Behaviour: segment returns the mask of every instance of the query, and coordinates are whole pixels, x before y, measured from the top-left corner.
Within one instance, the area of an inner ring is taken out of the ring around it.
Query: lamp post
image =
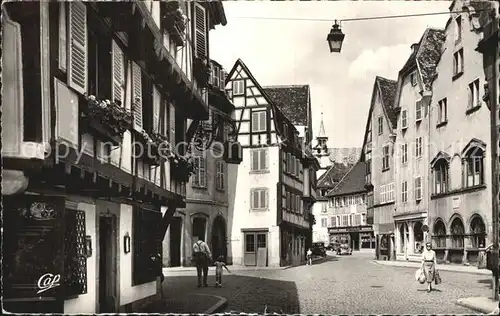
[[[330,51],[331,53],[335,52],[340,53],[345,34],[343,34],[337,21],[336,19],[335,22],[330,32],[327,37],[327,40],[329,44]]]

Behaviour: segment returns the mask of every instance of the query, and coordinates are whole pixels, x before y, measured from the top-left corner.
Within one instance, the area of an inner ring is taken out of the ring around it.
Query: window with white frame
[[[348,215],[342,215],[342,226],[346,227],[349,226],[349,219]]]
[[[205,157],[195,156],[193,158],[195,169],[194,173],[192,177],[192,186],[195,187],[202,188],[206,188],[207,184],[207,177],[206,168],[207,160]]]
[[[414,178],[414,197],[416,201],[418,201],[422,199],[422,180],[420,176]]]
[[[251,152],[251,171],[267,171],[268,167],[268,161],[267,163],[268,153],[268,149],[266,148],[259,148],[257,149],[252,149]]]
[[[444,159],[439,159],[441,160],[437,161],[433,167],[434,177],[435,186],[434,191],[435,194],[438,194],[447,192],[448,186],[448,162]]]
[[[447,122],[447,98],[444,98],[438,102],[438,124],[441,123]]]
[[[262,132],[266,131],[267,125],[267,112],[264,110],[261,110],[257,111],[252,111],[252,132]]]
[[[322,218],[321,221],[321,227],[327,227],[327,218]]]
[[[384,147],[383,145],[383,164],[382,169],[385,170],[389,169],[390,158],[389,154],[390,155],[389,145],[385,145]]]
[[[408,162],[408,143],[407,145],[406,143],[401,145],[401,160],[402,164],[404,164]]]
[[[378,118],[378,134],[381,135],[383,134],[383,117],[381,116],[379,117]]]
[[[268,208],[268,198],[269,200],[268,193],[268,189],[266,188],[253,188],[255,189],[251,189],[251,208],[255,210],[263,210]]]
[[[484,184],[484,151],[477,147],[472,147],[466,154],[463,160],[464,177],[464,187],[471,187]]]
[[[244,93],[245,84],[244,80],[234,80],[232,84],[232,91],[234,96],[241,95],[245,94]]]
[[[470,109],[480,105],[481,104],[479,92],[479,78],[468,84],[468,104],[467,108]]]
[[[462,73],[464,69],[463,48],[459,49],[461,50],[456,51],[453,55],[453,74],[454,76],[458,75]]]
[[[393,202],[394,200],[394,183],[391,183],[387,185],[386,196],[387,194],[387,202]]]
[[[224,174],[225,167],[224,169],[225,164],[224,161],[217,161],[216,166],[217,170],[216,171],[216,189],[219,190],[224,190],[225,188],[225,176],[224,178],[225,172]]]
[[[403,109],[401,112],[401,127],[402,129],[406,129],[408,126],[408,114],[406,109]]]
[[[330,218],[330,227],[336,227],[337,225],[336,218],[337,217],[333,216],[331,217]]]
[[[422,157],[422,137],[417,137],[416,139],[415,154],[416,158],[418,158]]]
[[[402,203],[406,203],[408,200],[408,183],[407,181],[403,181],[402,183],[401,190],[401,199]]]
[[[411,81],[411,85],[414,86],[418,85],[417,84],[417,80],[416,71],[415,71],[411,73],[410,77]]]
[[[385,203],[387,202],[386,197],[386,192],[387,186],[385,185],[381,185],[380,188],[380,201],[381,203]]]
[[[420,122],[422,120],[423,116],[423,107],[422,102],[421,100],[417,100],[415,104],[415,118],[416,122]]]

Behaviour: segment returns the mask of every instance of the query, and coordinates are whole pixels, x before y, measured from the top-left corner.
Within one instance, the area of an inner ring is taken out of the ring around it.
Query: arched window
[[[444,159],[439,159],[441,160],[437,161],[433,168],[434,180],[434,193],[437,194],[444,193],[448,191],[449,168],[449,166],[448,162]]]
[[[482,219],[479,215],[476,215],[471,221],[470,225],[471,239],[472,248],[476,248],[485,247],[485,240],[486,232],[485,225]]]
[[[443,221],[438,219],[435,223],[434,225],[433,232],[433,238],[435,242],[435,247],[438,248],[446,248],[446,229],[444,224]]]
[[[473,147],[468,149],[463,159],[463,173],[464,177],[463,181],[464,183],[464,187],[470,187],[484,184],[484,150],[478,147]]]
[[[461,219],[457,217],[452,222],[450,230],[452,237],[452,247],[455,248],[463,248],[464,246],[464,232],[465,232],[463,223]]]

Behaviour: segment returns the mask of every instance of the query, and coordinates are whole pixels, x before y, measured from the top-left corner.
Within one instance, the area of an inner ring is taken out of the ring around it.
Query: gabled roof
[[[323,188],[330,189],[335,187],[349,170],[352,168],[353,164],[348,164],[346,165],[342,163],[337,163],[335,162],[328,168],[326,172],[321,175],[317,182],[317,188]]]
[[[367,192],[365,185],[366,163],[362,161],[358,161],[341,180],[327,195],[330,196],[337,196],[346,195],[363,192]]]
[[[308,125],[308,105],[310,89],[309,90],[309,85],[294,85],[284,86],[278,85],[280,86],[268,86],[264,87],[265,92],[270,96],[273,101],[280,109],[287,118],[295,125],[306,126]]]
[[[231,70],[227,75],[226,79],[226,83],[230,80],[233,75],[238,67],[238,66],[242,66],[241,67],[259,90],[273,112],[273,117],[275,129],[280,138],[293,143],[293,139],[290,137],[286,138],[286,135],[298,135],[299,133],[292,122],[280,109],[266,91],[259,83],[242,60],[238,59],[233,66]],[[285,125],[285,123],[288,130],[286,134],[284,133],[283,129]],[[300,144],[293,144],[299,147],[300,147]]]
[[[364,160],[364,150],[367,138],[368,131],[371,120],[373,109],[376,103],[377,96],[380,96],[380,102],[382,105],[382,109],[389,124],[391,130],[396,128],[397,122],[397,117],[393,106],[396,93],[397,86],[397,82],[394,80],[388,79],[380,76],[376,76],[374,83],[369,111],[365,128],[365,132],[363,141],[363,145],[361,153],[361,159]]]
[[[445,31],[443,29],[427,28],[414,51],[413,51],[405,64],[399,72],[398,79],[398,88],[397,86],[394,108],[399,107],[400,92],[402,87],[402,83],[408,71],[416,67],[418,72],[423,91],[430,91],[432,83],[437,74],[436,67],[441,57],[442,47],[445,41],[446,37]]]

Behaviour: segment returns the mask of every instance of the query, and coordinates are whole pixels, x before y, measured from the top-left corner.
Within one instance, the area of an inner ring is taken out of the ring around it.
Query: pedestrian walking
[[[310,247],[307,252],[307,256],[306,254],[307,259],[307,263],[308,265],[312,265],[312,251]]]
[[[214,264],[216,268],[216,287],[220,287],[222,286],[222,282],[223,268],[225,268],[230,274],[231,272],[227,267],[224,258],[224,256],[220,255],[214,263]]]
[[[426,248],[422,254],[422,261],[421,268],[424,273],[425,277],[425,281],[427,282],[428,286],[427,292],[432,292],[432,283],[435,279],[436,275],[436,269],[437,263],[436,254],[432,247],[430,242],[426,242]]]
[[[197,269],[197,273],[198,287],[208,287],[207,281],[207,277],[209,264],[212,260],[212,256],[209,248],[207,244],[202,240],[204,239],[199,236],[193,245],[193,260],[195,264]],[[202,280],[202,273],[203,275],[203,283]]]

